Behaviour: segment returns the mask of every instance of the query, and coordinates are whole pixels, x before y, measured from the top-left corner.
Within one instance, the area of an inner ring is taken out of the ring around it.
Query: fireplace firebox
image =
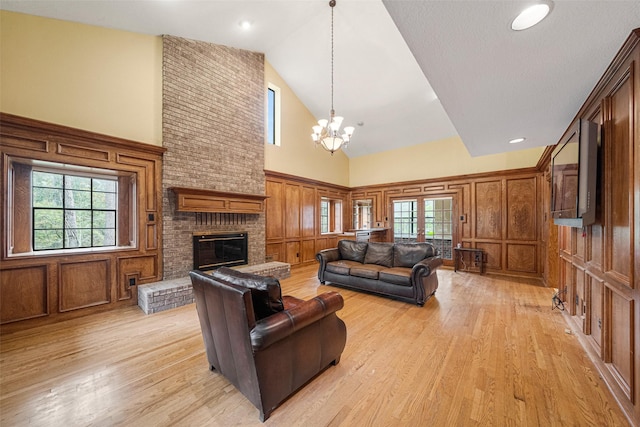
[[[194,269],[203,270],[212,270],[224,266],[228,266],[226,267],[248,264],[248,235],[244,232],[238,233],[212,234],[193,236],[193,247]]]

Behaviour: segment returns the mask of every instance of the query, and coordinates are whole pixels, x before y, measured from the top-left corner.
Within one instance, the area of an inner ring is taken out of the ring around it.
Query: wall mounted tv
[[[551,211],[555,224],[574,227],[582,227],[593,224],[596,220],[596,212],[598,180],[598,148],[600,141],[600,127],[597,123],[580,119],[575,122],[558,144],[552,155],[552,190]]]

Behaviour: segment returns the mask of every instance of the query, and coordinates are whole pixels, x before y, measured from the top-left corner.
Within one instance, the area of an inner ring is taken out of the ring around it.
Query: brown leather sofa
[[[340,240],[337,248],[322,250],[315,256],[319,263],[318,278],[323,285],[328,282],[348,287],[371,292],[415,303],[421,307],[438,289],[437,267],[442,265],[442,260],[434,246],[428,243],[388,243],[360,242],[349,240]]]
[[[227,379],[259,409],[261,421],[265,421],[276,407],[311,379],[330,365],[338,363],[346,342],[346,325],[335,313],[344,306],[342,296],[336,292],[327,292],[307,301],[288,296],[282,297],[278,279],[249,274],[226,268],[221,268],[207,274],[200,271],[191,271],[190,275],[209,365]]]

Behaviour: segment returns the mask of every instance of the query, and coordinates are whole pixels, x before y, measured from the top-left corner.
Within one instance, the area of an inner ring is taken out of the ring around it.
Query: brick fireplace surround
[[[164,280],[186,277],[193,266],[192,237],[194,233],[201,234],[236,231],[248,232],[248,256],[250,265],[263,263],[265,259],[265,214],[210,214],[204,222],[200,214],[176,211],[176,197],[169,187],[185,187],[252,194],[265,194],[264,155],[264,54],[170,36],[163,36],[163,144],[166,149],[163,164],[163,240],[164,244],[163,275]]]

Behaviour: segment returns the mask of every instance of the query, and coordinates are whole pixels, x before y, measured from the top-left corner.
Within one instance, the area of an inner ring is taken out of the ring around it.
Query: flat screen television
[[[598,156],[600,140],[600,127],[597,123],[580,119],[575,122],[557,146],[552,155],[552,189],[551,212],[555,224],[574,227],[583,227],[595,223],[596,217],[598,173]]]

